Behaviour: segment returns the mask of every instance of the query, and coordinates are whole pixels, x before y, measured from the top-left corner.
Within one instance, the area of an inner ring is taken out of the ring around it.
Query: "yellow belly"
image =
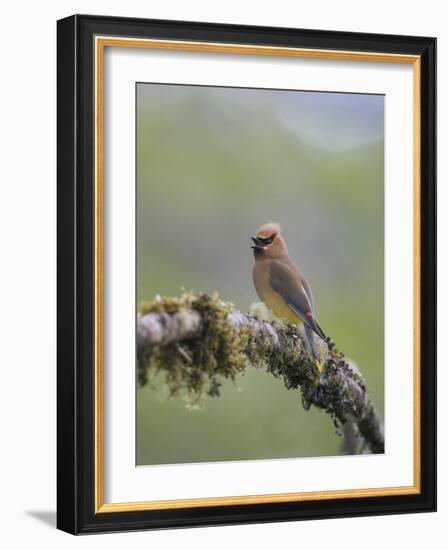
[[[267,306],[269,307],[276,317],[292,322],[298,325],[302,323],[301,318],[297,315],[292,310],[278,293],[272,291],[268,293],[263,298]]]

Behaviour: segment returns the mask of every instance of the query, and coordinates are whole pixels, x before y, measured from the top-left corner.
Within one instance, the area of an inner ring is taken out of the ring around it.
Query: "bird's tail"
[[[319,356],[316,344],[314,337],[314,332],[312,328],[306,325],[305,326],[305,332],[306,338],[311,350],[311,353],[314,359],[316,366],[319,371],[321,371],[322,367]]]

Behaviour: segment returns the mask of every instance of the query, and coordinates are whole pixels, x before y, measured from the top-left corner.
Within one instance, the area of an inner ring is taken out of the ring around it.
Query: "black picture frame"
[[[167,528],[362,516],[436,511],[436,124],[436,38],[263,27],[78,15],[57,21],[57,82],[58,104],[57,110],[58,246],[58,272],[57,311],[58,318],[57,429],[58,445],[57,468],[57,527],[72,534]],[[418,55],[421,61],[421,294],[421,419],[421,490],[419,494],[204,507],[95,513],[95,451],[94,428],[95,402],[94,379],[94,297],[95,257],[94,234],[95,213],[94,196],[94,61],[93,42],[97,35],[271,46]]]

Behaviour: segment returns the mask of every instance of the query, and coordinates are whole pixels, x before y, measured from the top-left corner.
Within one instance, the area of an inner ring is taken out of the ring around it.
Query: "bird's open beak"
[[[264,249],[265,247],[265,246],[261,240],[256,237],[252,236],[251,239],[254,243],[254,246],[251,246],[252,249]]]

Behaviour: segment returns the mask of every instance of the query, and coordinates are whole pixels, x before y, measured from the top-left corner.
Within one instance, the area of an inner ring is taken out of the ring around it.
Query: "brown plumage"
[[[320,361],[314,337],[315,334],[325,340],[326,338],[315,317],[315,306],[311,288],[302,274],[289,256],[287,247],[279,225],[275,223],[269,223],[262,226],[252,238],[254,244],[253,248],[255,260],[253,271],[253,279],[256,291],[261,300],[271,309],[275,316],[289,321],[299,325],[303,324],[306,337],[317,366],[321,370]]]

